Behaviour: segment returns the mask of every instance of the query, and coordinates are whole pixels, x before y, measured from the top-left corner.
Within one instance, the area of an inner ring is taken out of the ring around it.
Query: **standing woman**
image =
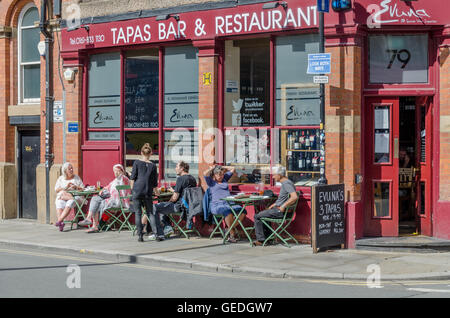
[[[132,189],[132,202],[135,214],[135,221],[139,238],[138,239],[139,242],[143,242],[143,226],[141,218],[142,216],[142,208],[145,207],[146,211],[152,230],[156,237],[157,242],[164,240],[164,234],[159,217],[159,213],[153,210],[153,204],[152,200],[153,188],[157,187],[157,181],[158,177],[156,165],[149,160],[153,150],[147,142],[141,149],[141,159],[135,160],[133,164],[132,173],[130,179],[134,181]]]
[[[62,174],[57,180],[56,185],[55,183],[56,201],[57,221],[54,225],[58,227],[61,232],[64,228],[64,220],[68,215],[71,209],[76,206],[75,199],[79,202],[82,200],[82,197],[74,197],[67,191],[74,190],[78,190],[80,191],[84,189],[84,185],[82,181],[78,176],[74,174],[73,166],[69,163],[64,163],[61,169]]]

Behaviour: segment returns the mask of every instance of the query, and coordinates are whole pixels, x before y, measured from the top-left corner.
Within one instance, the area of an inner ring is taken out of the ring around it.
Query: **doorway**
[[[403,96],[386,98],[368,98],[366,105],[368,112],[366,119],[365,163],[366,179],[364,190],[366,196],[365,203],[365,236],[393,236],[421,234],[431,236],[431,161],[432,145],[431,141],[432,97],[419,97]]]
[[[19,218],[37,219],[36,184],[36,168],[40,161],[40,135],[39,130],[18,130],[18,188]]]

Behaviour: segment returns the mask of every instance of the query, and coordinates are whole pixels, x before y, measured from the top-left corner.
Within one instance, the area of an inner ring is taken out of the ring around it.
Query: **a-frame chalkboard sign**
[[[343,249],[345,242],[345,188],[344,184],[337,184],[335,185],[317,185],[312,188],[312,208],[311,219],[312,223],[311,227],[312,231],[312,242],[313,252],[317,253],[320,248],[340,245]]]

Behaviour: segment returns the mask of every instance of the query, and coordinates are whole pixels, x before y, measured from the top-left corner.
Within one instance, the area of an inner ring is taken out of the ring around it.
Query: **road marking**
[[[429,293],[450,293],[450,289],[446,290],[439,289],[435,289],[417,288],[408,288],[407,290],[411,291],[415,291]]]
[[[307,279],[308,278],[300,279],[281,278],[271,277],[260,277],[248,275],[241,275],[236,273],[214,272],[203,272],[195,270],[154,266],[142,264],[135,264],[124,262],[103,260],[95,258],[85,258],[73,256],[45,253],[4,249],[0,249],[0,252],[15,254],[27,255],[40,257],[79,261],[80,262],[89,262],[101,264],[150,270],[161,271],[166,272],[185,273],[194,275],[222,277],[240,279],[263,281],[273,281],[291,283],[295,283],[302,282],[320,284],[354,286],[366,287],[367,285],[366,281],[351,280]],[[426,285],[439,285],[448,284],[450,281],[398,281],[393,280],[389,281],[381,281],[381,284],[385,286],[396,286]],[[415,288],[409,288],[408,290],[420,291],[439,292],[438,290]],[[441,290],[441,292],[449,293],[450,290]]]

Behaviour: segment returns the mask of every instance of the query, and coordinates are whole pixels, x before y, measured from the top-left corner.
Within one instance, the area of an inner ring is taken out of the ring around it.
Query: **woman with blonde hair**
[[[99,214],[101,214],[106,210],[112,208],[120,208],[120,197],[119,191],[115,188],[118,186],[127,185],[131,184],[123,166],[119,164],[113,165],[113,171],[115,178],[105,187],[100,191],[99,195],[92,197],[89,208],[89,212],[85,220],[79,222],[78,224],[83,226],[92,224],[92,228],[88,229],[87,233],[94,233],[98,232]],[[129,200],[124,200],[124,208],[129,208]],[[128,195],[124,189],[121,193],[123,197]]]
[[[80,177],[74,174],[73,165],[67,162],[63,164],[61,170],[62,174],[57,180],[55,186],[56,198],[55,205],[56,203],[57,221],[54,225],[58,227],[61,232],[64,228],[64,220],[68,215],[71,209],[76,206],[75,200],[81,204],[83,197],[73,197],[68,191],[74,190],[78,190],[80,191],[84,189],[84,185]]]
[[[156,165],[149,160],[152,153],[151,146],[147,142],[141,149],[141,158],[134,161],[130,179],[134,181],[132,191],[132,199],[133,209],[135,213],[135,221],[138,234],[138,241],[143,243],[143,226],[141,218],[143,213],[143,209],[145,206],[145,211],[150,222],[151,227],[156,241],[160,241],[164,240],[164,233],[160,221],[158,212],[153,209],[153,189],[157,187],[158,179],[158,175]]]

